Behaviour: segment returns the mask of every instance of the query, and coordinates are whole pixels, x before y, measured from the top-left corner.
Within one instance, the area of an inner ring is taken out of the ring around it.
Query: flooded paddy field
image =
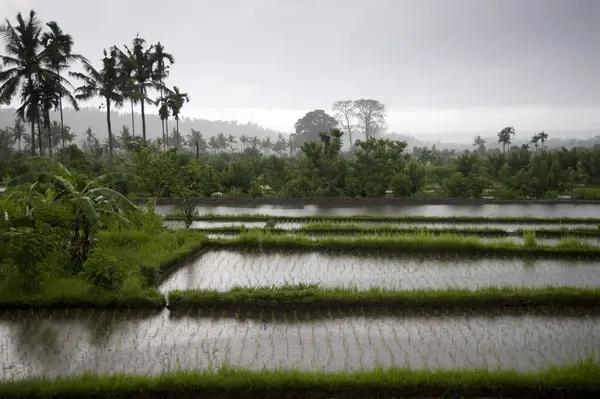
[[[41,376],[52,378],[91,372],[106,374],[123,372],[144,375],[150,375],[180,369],[209,369],[223,364],[254,369],[292,368],[301,370],[348,371],[370,369],[377,367],[409,367],[413,369],[516,369],[520,371],[533,371],[543,369],[553,364],[563,364],[591,358],[600,359],[600,316],[586,315],[577,317],[532,315],[509,316],[457,315],[430,317],[426,315],[401,317],[373,312],[369,314],[341,317],[318,315],[299,317],[295,313],[265,315],[261,318],[248,317],[240,313],[204,314],[200,312],[176,316],[164,310],[159,312],[113,311],[79,311],[13,312],[0,315],[0,379],[5,380]]]
[[[471,216],[494,217],[517,217],[522,216],[546,218],[557,217],[585,218],[600,214],[600,204],[533,204],[529,205],[521,204],[510,205],[498,204],[485,204],[483,205],[418,205],[363,207],[320,207],[308,205],[303,207],[259,206],[255,207],[203,206],[195,208],[199,214],[266,214],[276,216],[306,216],[329,215],[345,216],[356,215],[383,215],[394,216],[409,215],[432,216]],[[174,205],[161,205],[156,207],[156,212],[164,216],[181,209]]]
[[[354,226],[358,225],[366,228],[391,227],[411,229],[501,229],[510,232],[521,230],[539,230],[546,229],[550,230],[565,229],[597,229],[598,225],[584,224],[527,224],[505,223],[487,223],[483,224],[471,223],[401,223],[379,222],[365,222],[337,223],[328,221],[327,224],[332,224],[340,228]],[[265,227],[266,221],[257,221],[253,222],[247,221],[194,221],[189,228],[203,229],[244,226],[248,228],[261,228]],[[280,229],[291,230],[299,229],[307,226],[309,222],[277,222],[276,227]],[[162,223],[167,227],[175,229],[181,228],[185,228],[185,223],[182,221],[167,220]]]
[[[161,293],[179,289],[213,289],[225,291],[237,286],[279,286],[287,284],[319,284],[323,287],[351,287],[368,288],[375,287],[395,289],[437,289],[456,288],[475,289],[495,286],[510,287],[542,287],[547,286],[600,287],[600,262],[587,261],[521,260],[512,258],[500,259],[451,259],[435,257],[381,256],[360,256],[329,254],[318,252],[286,253],[217,250],[206,252],[196,259],[172,273],[160,287]]]

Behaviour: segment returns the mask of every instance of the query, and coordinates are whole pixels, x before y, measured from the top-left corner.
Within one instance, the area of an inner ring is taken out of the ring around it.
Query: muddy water
[[[600,214],[600,205],[594,204],[585,204],[579,205],[565,204],[501,205],[488,204],[484,205],[418,205],[396,206],[364,207],[348,207],[340,208],[309,206],[298,208],[288,208],[273,206],[262,206],[249,208],[235,207],[196,207],[200,214],[267,214],[277,216],[291,216],[336,215],[343,216],[363,214],[396,216],[403,215],[450,216],[481,216],[490,217],[525,216],[546,218],[551,217],[566,217],[579,218],[594,217]],[[172,205],[156,206],[156,212],[163,215],[174,212],[178,207]]]
[[[436,318],[421,316],[398,317],[376,314],[337,318],[298,318],[292,313],[258,319],[229,314],[215,316],[192,314],[187,317],[170,317],[169,311],[143,315],[132,312],[91,312],[12,314],[0,318],[0,380],[38,376],[53,377],[78,374],[83,372],[153,374],[180,369],[207,369],[221,364],[258,369],[289,368],[326,371],[367,369],[379,366],[438,369],[471,368],[534,370],[545,368],[554,363],[563,364],[600,356],[600,316],[567,317],[563,316],[443,316]]]
[[[585,224],[525,224],[503,223],[492,223],[478,224],[458,223],[454,224],[446,223],[400,223],[378,222],[353,222],[352,225],[357,225],[376,228],[376,227],[387,226],[410,229],[411,228],[444,229],[454,228],[457,229],[502,229],[506,231],[551,229],[553,230],[560,229],[597,229],[597,225]],[[254,222],[233,221],[229,222],[195,221],[189,228],[204,229],[226,227],[235,227],[244,226],[248,228],[264,228],[266,221]],[[301,222],[282,222],[276,224],[275,228],[290,230],[298,229],[307,225],[307,223]],[[184,222],[180,221],[163,221],[165,226],[176,229],[185,227]],[[340,223],[330,222],[340,227],[350,224],[346,223]]]
[[[366,257],[343,255],[330,255],[322,253],[272,253],[229,251],[211,251],[173,273],[160,287],[163,293],[174,289],[205,288],[228,290],[235,286],[257,286],[308,283],[332,287],[356,286],[361,288],[378,287],[400,289],[441,289],[454,287],[472,289],[494,286],[525,287],[560,286],[587,287],[600,287],[600,262],[538,260],[540,261],[509,259],[443,260],[432,257]]]

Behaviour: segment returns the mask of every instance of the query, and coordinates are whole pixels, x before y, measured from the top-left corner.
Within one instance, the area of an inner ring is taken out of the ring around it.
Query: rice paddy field
[[[600,230],[591,207],[560,204],[543,206],[413,207],[402,214],[395,209],[370,210],[373,218],[363,209],[339,209],[317,214],[313,209],[202,209],[190,227],[207,233],[202,252],[166,272],[156,289],[167,298],[167,308],[150,311],[138,309],[120,310],[60,309],[0,311],[0,397],[45,397],[41,392],[58,397],[88,393],[117,397],[196,397],[189,393],[215,393],[213,397],[235,397],[251,386],[254,397],[396,397],[404,395],[426,397],[564,397],[600,397]],[[167,229],[185,228],[180,216],[173,214],[165,219]]]

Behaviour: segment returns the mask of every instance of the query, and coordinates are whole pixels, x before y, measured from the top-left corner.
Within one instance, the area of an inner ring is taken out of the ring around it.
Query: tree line
[[[134,107],[140,105],[142,128],[141,142],[146,144],[146,105],[157,106],[162,125],[162,141],[165,149],[180,140],[178,127],[179,117],[183,106],[190,98],[177,87],[169,88],[166,84],[170,67],[176,61],[160,42],[149,46],[142,37],[133,38],[131,46],[125,45],[121,48],[115,45],[103,50],[103,56],[97,68],[87,58],[74,52],[74,41],[71,35],[65,33],[55,20],[44,24],[33,9],[26,18],[22,13],[17,13],[15,25],[7,19],[0,29],[4,42],[4,54],[0,54],[0,104],[9,105],[15,98],[21,102],[16,112],[18,120],[9,132],[3,129],[2,140],[6,141],[14,137],[20,147],[21,140],[27,143],[32,155],[43,155],[46,148],[50,157],[57,148],[56,142],[60,141],[64,150],[71,134],[65,127],[63,116],[63,100],[67,101],[74,109],[79,110],[79,101],[86,101],[97,97],[103,100],[102,108],[106,109],[109,160],[112,160],[114,140],[110,115],[111,109],[129,103],[132,111],[132,135],[135,136]],[[56,134],[56,126],[50,120],[50,110],[60,110],[60,134]],[[169,137],[168,121],[171,116],[176,120],[175,135]],[[83,72],[74,72],[69,69],[76,63],[81,65]],[[26,133],[20,123],[30,123],[30,132]],[[79,81],[78,87],[73,86],[69,78]]]

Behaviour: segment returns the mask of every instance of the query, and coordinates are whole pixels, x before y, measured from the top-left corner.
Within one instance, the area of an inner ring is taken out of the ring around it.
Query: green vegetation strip
[[[347,222],[379,222],[402,223],[461,223],[484,224],[488,223],[523,224],[600,224],[600,218],[570,218],[566,217],[554,218],[522,217],[491,217],[469,216],[432,216],[410,215],[395,216],[385,215],[351,215],[347,216],[333,215],[289,216],[277,216],[261,214],[207,214],[194,216],[193,219],[197,221],[223,221],[254,222],[272,220],[280,222],[315,222],[324,221]],[[165,220],[185,220],[181,211],[165,216]]]
[[[206,245],[215,248],[255,248],[281,250],[335,250],[368,252],[370,251],[402,254],[407,253],[446,253],[464,255],[506,256],[510,255],[561,258],[573,258],[600,259],[600,247],[586,244],[574,238],[564,240],[554,246],[540,245],[536,243],[520,244],[508,240],[484,241],[475,237],[452,235],[433,236],[424,234],[418,235],[346,236],[325,237],[316,241],[305,235],[278,235],[267,232],[254,231],[240,234],[232,239],[207,239]]]
[[[493,228],[420,228],[416,227],[402,228],[389,225],[372,226],[357,224],[310,223],[298,229],[291,229],[269,228],[268,232],[274,234],[295,234],[302,233],[310,235],[379,235],[383,234],[390,235],[417,235],[421,234],[436,235],[446,235],[450,234],[468,236],[493,237],[507,237],[513,234],[503,229]],[[517,230],[516,235],[521,236],[527,233],[533,233],[537,238],[583,237],[600,237],[600,229],[542,229],[532,230],[523,229]],[[220,234],[238,234],[266,230],[259,227],[249,227],[243,226],[222,226],[210,228],[194,228],[193,230],[205,233]]]
[[[33,379],[0,383],[0,398],[69,398],[82,397],[141,398],[195,398],[200,396],[215,398],[274,398],[278,397],[331,398],[420,397],[449,397],[494,397],[505,396],[524,397],[559,396],[590,397],[600,394],[600,364],[591,359],[574,365],[556,366],[540,372],[522,373],[515,371],[461,370],[417,371],[406,369],[379,369],[366,371],[329,373],[318,371],[270,370],[254,371],[224,367],[214,371],[181,371],[149,377],[145,376],[123,375],[100,376],[91,374],[53,380]]]
[[[560,287],[530,288],[490,288],[475,290],[458,289],[438,290],[423,290],[401,291],[376,288],[364,290],[353,288],[322,288],[316,285],[289,285],[280,287],[237,287],[225,292],[210,290],[196,290],[174,291],[168,294],[169,308],[192,308],[196,307],[225,308],[267,308],[286,309],[290,307],[299,308],[347,308],[370,307],[393,308],[448,308],[477,309],[495,307],[600,307],[600,288],[593,289]]]

